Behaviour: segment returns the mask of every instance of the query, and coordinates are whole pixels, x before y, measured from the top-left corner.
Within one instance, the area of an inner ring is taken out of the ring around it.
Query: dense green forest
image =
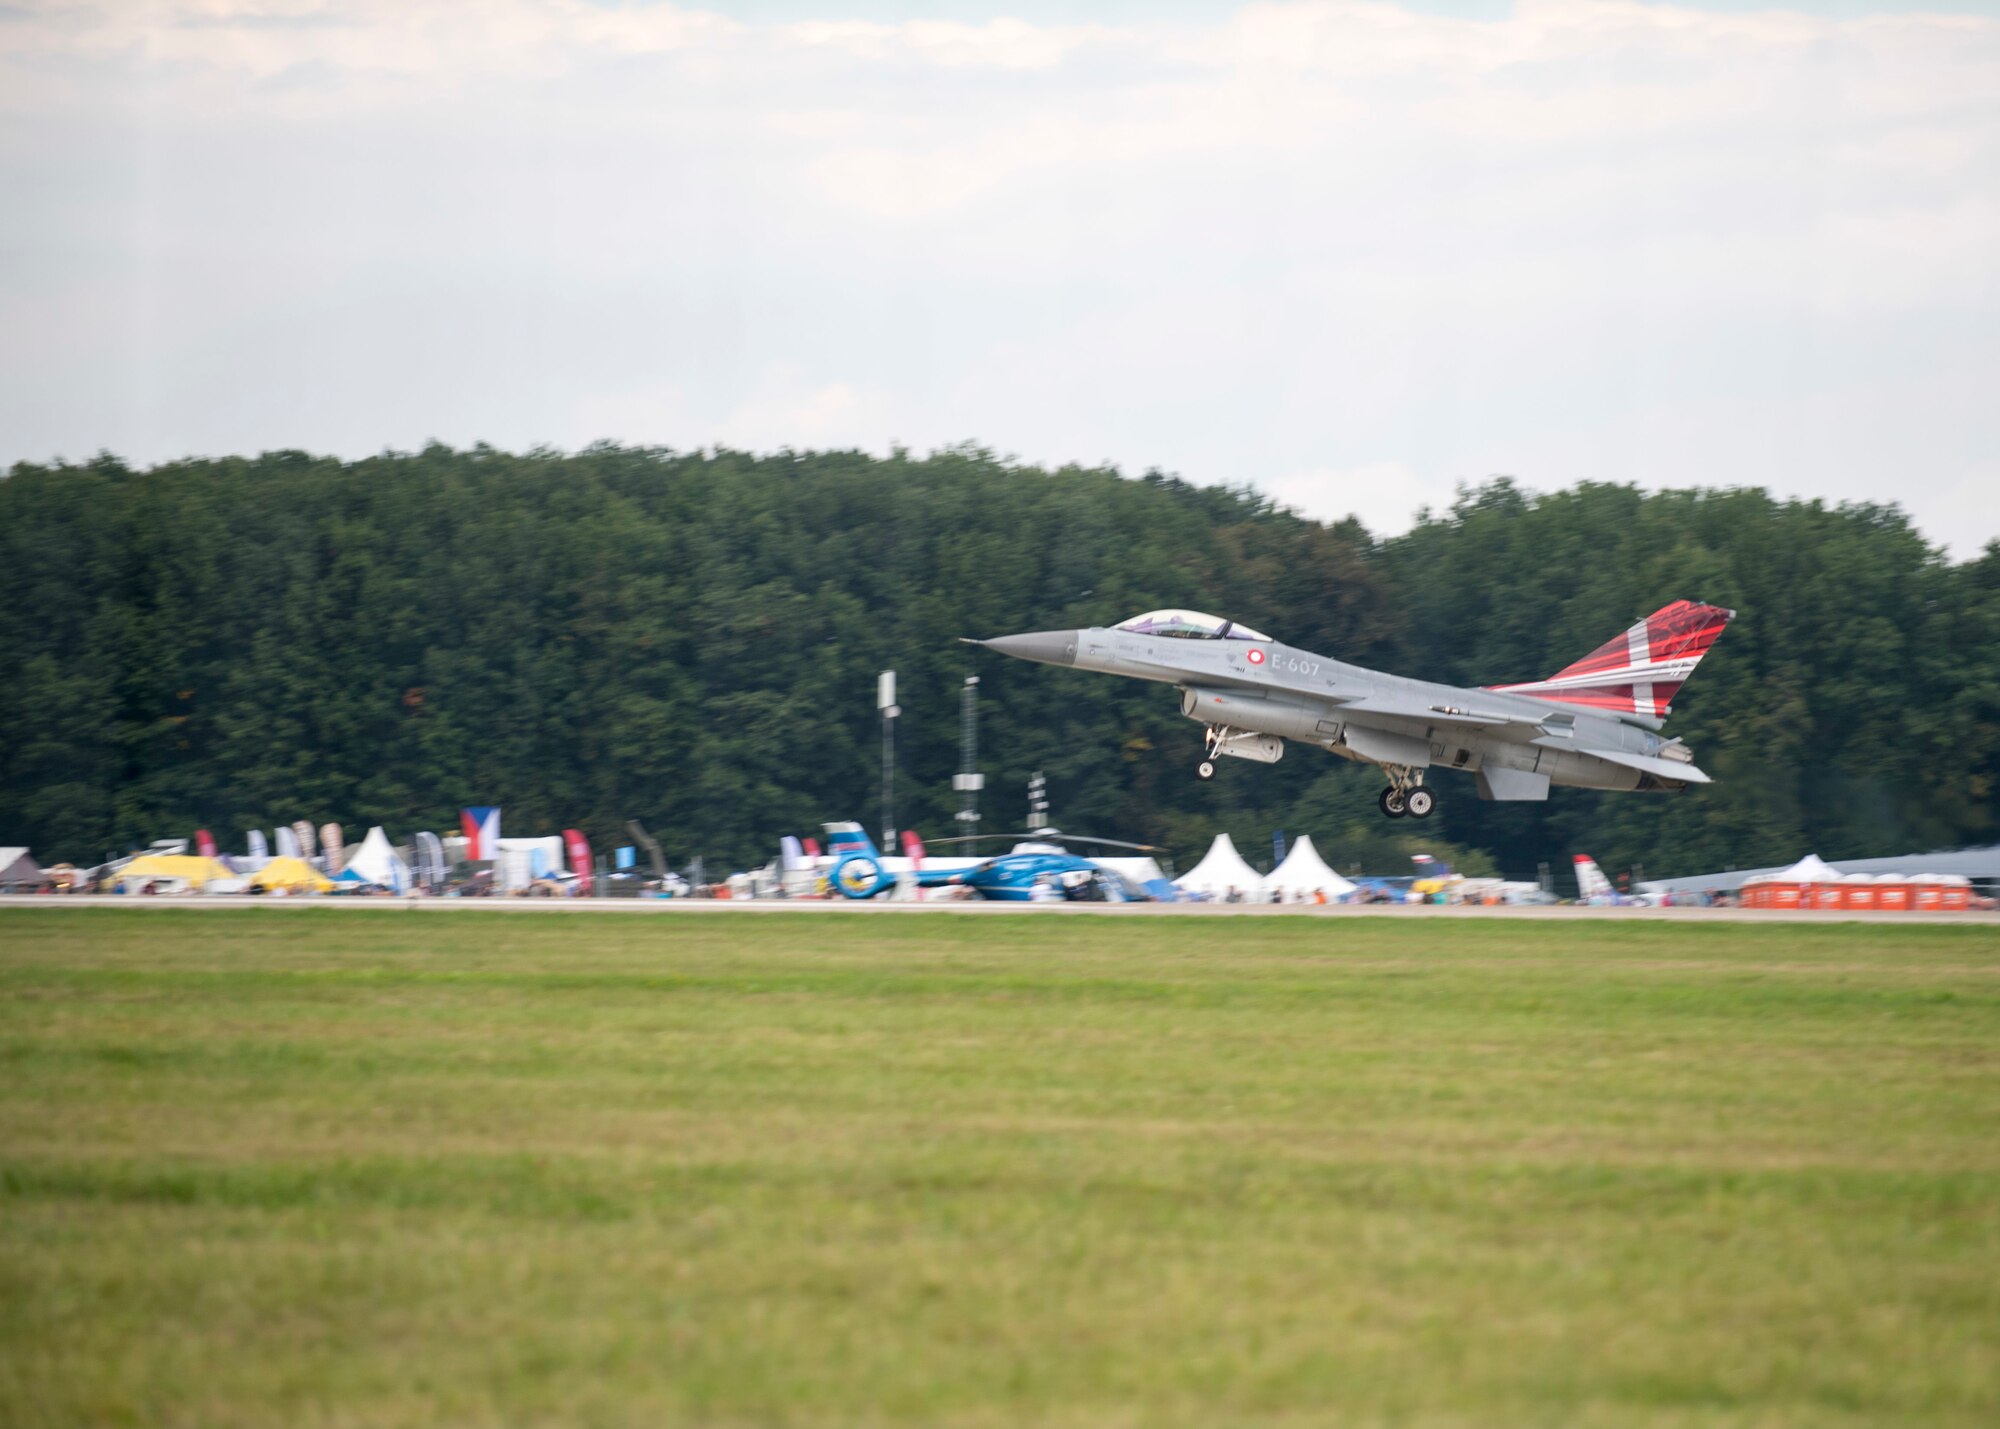
[[[1272,830],[1311,834],[1338,867],[1401,872],[1419,847],[1524,877],[1579,850],[1657,876],[1787,860],[1813,849],[1832,859],[1994,839],[2000,804],[2000,547],[1952,565],[1893,509],[1783,502],[1757,490],[1643,492],[1601,484],[1539,497],[1497,480],[1393,539],[1303,519],[1251,493],[1098,469],[1035,470],[967,446],[926,457],[594,448],[570,455],[433,448],[350,463],[289,452],[131,470],[108,456],[85,465],[16,465],[0,486],[0,842],[80,861],[203,825],[240,849],[243,829],[297,819],[449,830],[462,804],[500,804],[509,834],[580,827],[602,848],[643,818],[677,861],[704,855],[711,869],[766,861],[780,836],[844,816],[879,822],[878,670],[900,672],[899,816],[929,838],[952,833],[960,686],[979,674],[986,830],[1020,825],[1029,771],[1046,770],[1055,821],[1067,828],[1166,843],[1185,866],[1219,827],[1267,860]],[[1685,737],[1717,784],[1673,797],[1555,792],[1547,805],[1482,805],[1469,779],[1440,778],[1441,812],[1421,827],[1379,818],[1377,773],[1298,747],[1273,767],[1229,760],[1213,782],[1195,780],[1201,733],[1167,688],[1008,661],[957,638],[1108,622],[1161,605],[1213,609],[1334,657],[1472,684],[1535,678],[1564,665],[1658,605],[1683,596],[1734,606],[1741,615],[1685,690],[1669,729]]]

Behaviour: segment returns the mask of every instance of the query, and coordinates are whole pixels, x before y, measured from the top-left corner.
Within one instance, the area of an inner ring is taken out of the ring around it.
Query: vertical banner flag
[[[315,852],[315,837],[312,825],[306,820],[294,821],[291,826],[300,851],[299,856],[310,860]]]
[[[492,806],[476,806],[463,809],[461,817],[462,830],[467,841],[466,857],[467,861],[489,861],[499,857],[500,821],[500,808]]]
[[[298,859],[304,857],[295,829],[290,826],[280,826],[275,831],[275,839],[279,857]]]
[[[196,830],[193,842],[198,855],[205,858],[215,859],[218,854],[218,847],[210,831],[204,828]]]
[[[247,840],[248,854],[251,859],[258,862],[260,867],[263,861],[267,861],[269,857],[269,848],[265,836],[261,830],[253,829],[248,831]]]
[[[790,872],[805,866],[807,861],[803,847],[796,836],[787,834],[781,837],[780,856],[780,872]]]
[[[444,841],[429,831],[425,831],[416,837],[416,875],[432,893],[442,893],[444,889]]]
[[[428,891],[434,894],[440,892],[446,879],[446,867],[442,842],[436,834],[428,831],[420,831],[415,836],[417,859],[417,875]]]
[[[343,868],[346,853],[342,829],[338,824],[330,822],[320,827],[319,837],[326,859],[325,872],[330,876],[337,875]]]
[[[583,834],[575,829],[564,830],[563,835],[571,872],[579,878],[578,891],[587,895],[591,890],[593,879],[593,868],[590,848]]]

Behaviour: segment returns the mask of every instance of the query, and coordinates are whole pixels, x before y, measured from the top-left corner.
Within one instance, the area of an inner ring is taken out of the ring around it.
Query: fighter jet
[[[1709,782],[1684,743],[1659,733],[1681,686],[1735,615],[1731,609],[1684,600],[1664,607],[1568,667],[1542,681],[1469,688],[1395,676],[1280,643],[1259,631],[1214,615],[1175,609],[1148,612],[1113,627],[1026,633],[968,642],[1018,658],[1178,686],[1183,714],[1205,725],[1205,750],[1198,777],[1211,779],[1222,756],[1276,763],[1292,740],[1383,769],[1388,781],[1379,805],[1389,818],[1430,816],[1436,803],[1426,775],[1438,767],[1471,773],[1482,800],[1545,801],[1551,786],[1667,792]]]

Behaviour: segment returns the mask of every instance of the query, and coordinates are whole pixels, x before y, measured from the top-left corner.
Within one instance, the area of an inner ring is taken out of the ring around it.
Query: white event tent
[[[1259,898],[1265,889],[1265,879],[1240,856],[1227,832],[1218,834],[1205,855],[1195,868],[1175,880],[1175,884],[1182,892],[1222,900],[1233,889],[1245,898]]]
[[[1304,901],[1321,892],[1331,901],[1355,892],[1355,885],[1330,868],[1318,853],[1309,835],[1301,835],[1292,844],[1283,861],[1263,882],[1266,892],[1277,891],[1286,902]]]
[[[406,892],[412,883],[409,866],[389,843],[382,828],[376,826],[371,828],[361,845],[352,852],[336,881],[377,885],[398,893]]]
[[[1825,862],[1815,853],[1810,853],[1797,863],[1773,876],[1774,881],[1818,884],[1836,882],[1842,878],[1841,871]]]

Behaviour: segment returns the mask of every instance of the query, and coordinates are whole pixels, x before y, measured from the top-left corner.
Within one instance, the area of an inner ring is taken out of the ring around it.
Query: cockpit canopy
[[[1149,612],[1120,623],[1117,629],[1128,633],[1184,639],[1213,640],[1224,639],[1269,642],[1270,637],[1248,627],[1213,615],[1188,610],[1166,609]]]

